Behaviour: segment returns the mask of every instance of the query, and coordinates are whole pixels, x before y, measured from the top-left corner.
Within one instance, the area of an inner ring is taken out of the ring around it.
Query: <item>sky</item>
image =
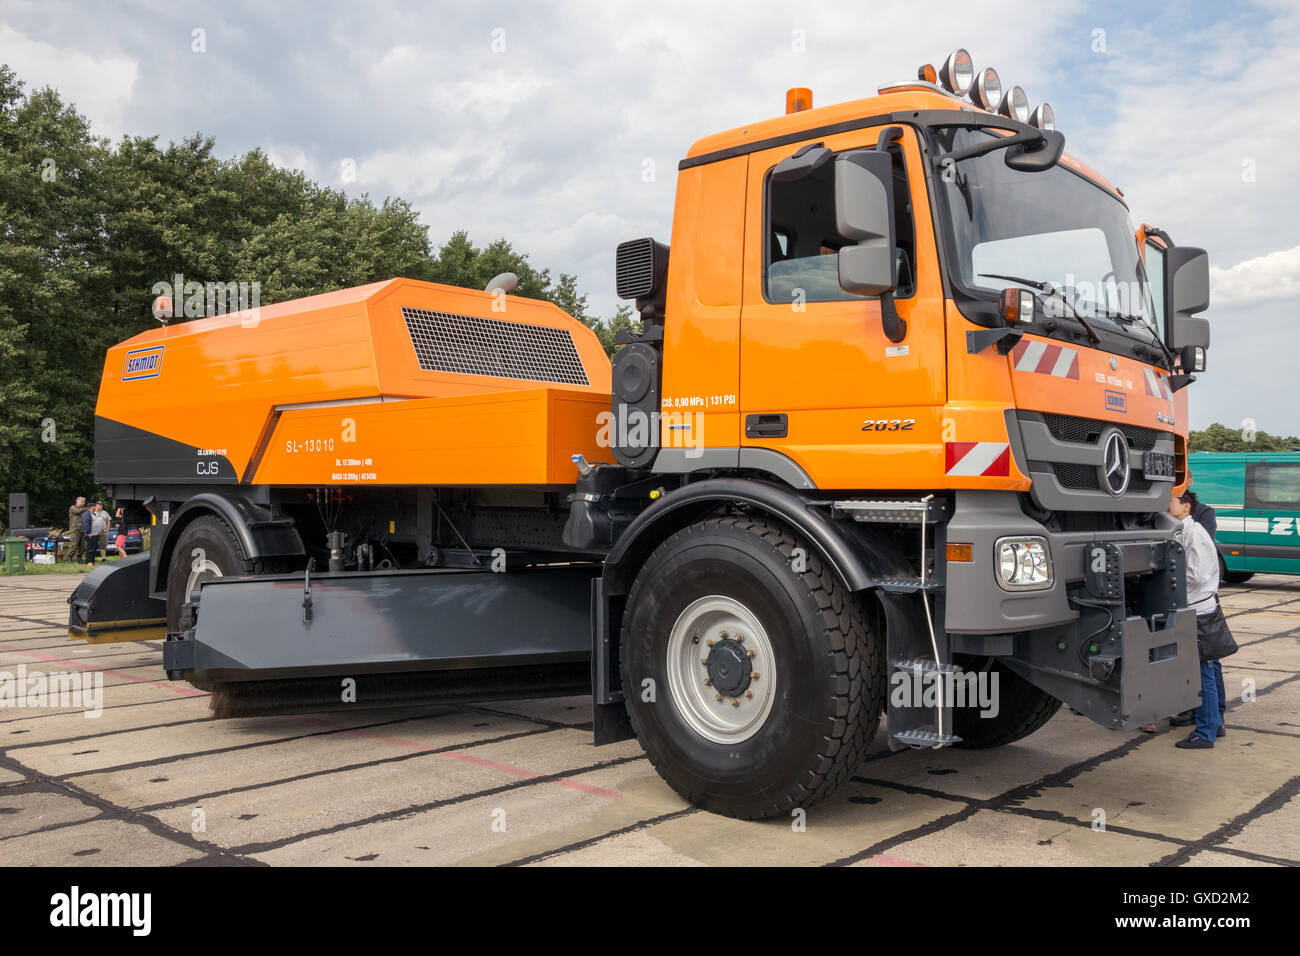
[[[1290,101],[1286,78],[1300,74],[1300,4],[1179,2],[830,2],[503,3],[402,2],[222,3],[0,1],[0,55],[32,89],[52,85],[104,136],[157,135],[161,144],[200,132],[215,137],[218,156],[237,156],[260,146],[278,163],[352,195],[401,196],[418,209],[435,248],[462,227],[480,246],[504,236],[536,265],[577,275],[594,314],[610,316],[615,310],[613,249],[622,240],[648,235],[669,241],[677,162],[704,135],[782,114],[786,88],[811,87],[816,106],[862,98],[961,47],[1027,91],[1031,103],[1051,102],[1068,151],[1121,186],[1136,222],[1158,224],[1182,244],[1207,248],[1212,266],[1209,369],[1190,390],[1192,425],[1253,423],[1265,432],[1300,434],[1300,395],[1291,358],[1300,348],[1293,298],[1300,289],[1300,113]]]

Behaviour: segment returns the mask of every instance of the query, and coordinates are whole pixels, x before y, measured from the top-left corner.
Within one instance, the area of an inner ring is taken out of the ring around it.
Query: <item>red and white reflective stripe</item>
[[[1012,351],[1015,371],[1036,373],[1077,380],[1079,375],[1078,353],[1076,349],[1038,341],[1022,339]]]
[[[1174,397],[1168,385],[1167,379],[1150,368],[1144,366],[1143,371],[1144,375],[1146,394],[1170,400]]]
[[[1009,443],[999,442],[945,442],[945,462],[946,474],[950,476],[1009,476],[1010,456]]]

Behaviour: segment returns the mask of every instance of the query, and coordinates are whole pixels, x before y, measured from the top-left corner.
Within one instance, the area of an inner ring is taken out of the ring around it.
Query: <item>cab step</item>
[[[930,748],[949,745],[961,742],[962,737],[951,734],[940,734],[932,730],[914,729],[909,729],[890,734],[891,738],[906,746]]]

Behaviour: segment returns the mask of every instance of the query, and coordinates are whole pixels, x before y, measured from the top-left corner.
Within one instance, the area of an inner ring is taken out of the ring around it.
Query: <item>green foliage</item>
[[[1189,451],[1197,452],[1275,452],[1300,450],[1300,438],[1293,436],[1284,437],[1272,435],[1266,432],[1232,428],[1215,422],[1202,431],[1193,430],[1189,436]]]
[[[631,324],[631,311],[622,307],[609,323],[592,316],[573,276],[535,268],[503,238],[479,250],[461,230],[432,256],[427,231],[409,202],[390,198],[378,204],[312,183],[302,173],[278,168],[259,149],[226,161],[214,155],[214,140],[198,135],[160,148],[156,137],[128,136],[115,145],[93,136],[84,118],[49,88],[27,94],[12,70],[0,63],[0,493],[28,491],[33,523],[62,524],[73,496],[103,497],[93,485],[93,413],[107,347],[156,326],[150,311],[156,285],[182,275],[187,282],[258,282],[261,305],[401,276],[481,289],[499,272],[519,275],[518,295],[548,299],[595,330],[609,352],[615,331]]]

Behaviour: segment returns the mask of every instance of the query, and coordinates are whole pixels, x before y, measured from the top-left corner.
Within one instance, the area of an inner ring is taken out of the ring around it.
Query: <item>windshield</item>
[[[1126,207],[1109,193],[1060,165],[1041,172],[1016,171],[1006,166],[1002,149],[941,167],[939,177],[946,194],[962,283],[967,289],[999,291],[1006,287],[1023,285],[1010,277],[1049,283],[1062,293],[1074,311],[1093,321],[1131,330],[1130,316],[1154,327],[1152,307],[1132,225]],[[995,134],[966,128],[946,127],[934,130],[943,153],[978,144]],[[1070,315],[1050,293],[1043,297],[1046,314]]]

